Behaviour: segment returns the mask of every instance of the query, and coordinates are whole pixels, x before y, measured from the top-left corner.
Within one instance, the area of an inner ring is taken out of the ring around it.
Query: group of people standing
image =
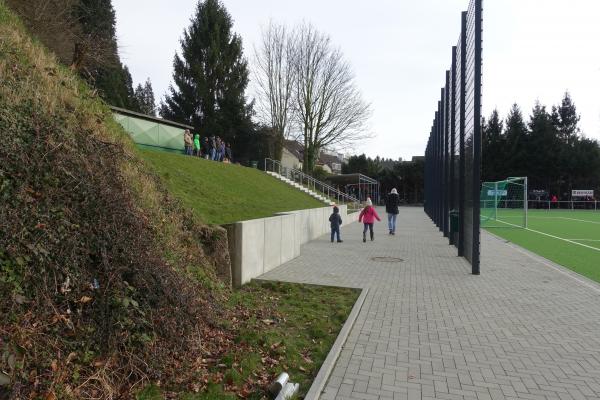
[[[359,215],[359,223],[363,222],[363,235],[362,239],[364,244],[367,238],[365,234],[369,231],[371,241],[374,241],[374,223],[381,220],[376,210],[373,206],[371,199],[367,198],[365,206],[361,211]],[[386,196],[385,202],[386,206],[386,211],[388,218],[389,235],[395,235],[396,229],[396,222],[399,211],[399,197],[397,189],[393,188],[390,193]],[[341,243],[340,225],[342,224],[342,220],[340,216],[338,207],[334,206],[333,211],[329,219],[331,226],[331,243],[337,238],[337,242]]]
[[[186,129],[184,133],[184,139],[185,155],[200,157],[210,160],[222,162],[232,162],[232,152],[231,145],[223,140],[218,136],[206,136],[201,139],[199,133],[192,134],[189,129]]]

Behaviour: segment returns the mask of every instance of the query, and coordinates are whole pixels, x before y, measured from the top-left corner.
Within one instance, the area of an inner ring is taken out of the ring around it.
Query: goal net
[[[527,177],[512,177],[502,181],[492,182],[483,182],[480,197],[480,205],[481,227],[488,228],[492,227],[505,228],[527,228]]]

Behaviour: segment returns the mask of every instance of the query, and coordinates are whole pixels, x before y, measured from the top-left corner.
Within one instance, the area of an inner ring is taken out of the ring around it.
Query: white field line
[[[598,248],[580,243],[577,242],[572,240],[563,238],[549,234],[539,231],[534,230],[529,228],[525,228],[526,230],[543,235],[549,237],[560,240],[577,245],[583,247],[600,252],[600,248]]]
[[[596,221],[591,221],[580,219],[573,218],[569,217],[553,216],[551,217],[535,216],[529,215],[528,218],[531,219],[559,219],[575,221],[596,224],[600,224],[600,222]]]
[[[595,224],[599,224],[600,226],[600,222],[594,221],[590,221],[586,220],[578,219],[567,217],[556,217],[558,218],[566,220],[570,220],[580,222],[590,223]]]
[[[556,236],[546,233],[528,228],[524,228],[525,230],[540,234],[549,237],[559,240],[560,240],[583,247],[600,252],[600,248],[598,248],[577,242],[572,239],[567,239]],[[522,227],[502,221],[497,221],[501,222],[506,224],[520,228]]]
[[[596,285],[579,278],[580,277],[575,276],[576,273],[571,271],[567,271],[563,269],[565,267],[559,267],[550,263],[546,261],[546,259],[522,248],[521,247],[510,242],[506,243],[506,244],[519,252],[543,265],[551,268],[558,272],[571,278],[581,284],[597,292],[600,292],[600,288]]]
[[[577,241],[581,241],[596,242],[600,242],[600,239],[575,239],[571,238],[567,240]]]

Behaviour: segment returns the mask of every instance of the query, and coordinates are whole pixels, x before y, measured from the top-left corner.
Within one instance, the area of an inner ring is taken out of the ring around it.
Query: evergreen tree
[[[527,165],[527,174],[532,184],[549,189],[553,191],[559,190],[555,185],[558,180],[560,164],[558,134],[552,123],[552,117],[546,112],[546,107],[537,102],[532,111],[529,126],[529,133]]]
[[[568,92],[566,92],[560,106],[556,108],[557,118],[553,116],[553,121],[560,134],[560,137],[563,142],[572,146],[577,139],[580,132],[578,125],[580,118],[578,114],[574,103]]]
[[[514,103],[507,117],[505,125],[506,125],[505,137],[506,143],[505,152],[506,156],[504,162],[504,176],[527,176],[527,153],[528,151],[527,144],[528,139],[527,134],[527,127],[524,122],[522,113],[518,105]]]
[[[155,116],[155,100],[153,91],[150,79],[148,78],[143,86],[139,83],[134,92],[134,100],[136,111],[140,112],[147,115]]]
[[[173,86],[169,87],[169,92],[161,106],[160,113],[163,117],[192,125],[206,135],[213,134],[218,135],[234,142],[238,141],[240,135],[249,135],[253,127],[250,120],[251,107],[246,104],[245,92],[248,82],[247,62],[243,56],[241,38],[232,32],[232,18],[219,0],[205,0],[199,2],[189,28],[185,30],[181,42],[181,57],[176,53],[174,60]]]
[[[500,118],[497,110],[495,109],[490,116],[489,121],[482,123],[483,128],[482,133],[482,176],[484,181],[490,181],[503,179],[503,164],[505,156],[504,150],[505,144],[505,138],[503,135],[503,123]]]

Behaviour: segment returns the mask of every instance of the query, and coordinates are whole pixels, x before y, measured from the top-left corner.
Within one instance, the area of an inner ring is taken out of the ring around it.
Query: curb
[[[566,267],[544,257],[508,240],[489,231],[485,231],[486,234],[512,248],[533,260],[534,261],[546,267],[548,267],[561,274],[575,281],[579,284],[588,288],[596,292],[600,292],[600,282],[597,282]]]
[[[359,297],[353,307],[347,319],[339,333],[334,343],[322,365],[309,390],[303,400],[318,400],[338,358],[350,332],[359,314],[368,293],[369,289],[365,287],[362,291]]]

